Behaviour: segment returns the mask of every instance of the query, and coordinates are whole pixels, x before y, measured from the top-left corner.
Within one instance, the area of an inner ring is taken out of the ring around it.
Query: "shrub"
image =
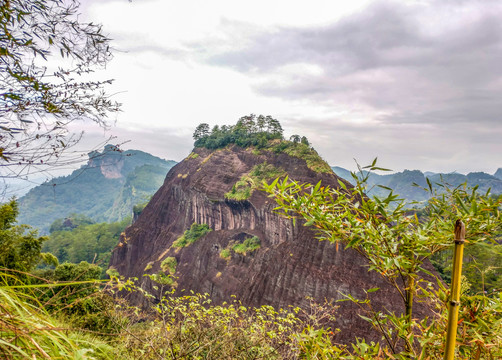
[[[243,243],[236,244],[232,246],[232,250],[240,254],[245,255],[249,252],[252,252],[260,248],[261,244],[260,239],[256,236],[255,236],[251,238],[247,238]]]
[[[283,152],[291,156],[296,157],[302,159],[306,161],[308,167],[312,170],[318,173],[331,173],[333,172],[329,165],[321,158],[315,150],[308,145],[304,143],[295,143],[288,141],[281,141],[281,142],[273,144],[269,147],[273,152],[278,153]]]
[[[225,198],[232,200],[240,201],[249,199],[253,191],[259,187],[262,182],[275,178],[283,176],[286,174],[284,170],[276,167],[271,164],[268,164],[266,161],[261,164],[254,166],[249,173],[242,176],[241,179],[234,184],[231,190],[225,194]]]
[[[177,262],[176,258],[174,257],[168,257],[162,261],[161,266],[162,271],[167,272],[172,275],[176,272]]]
[[[220,257],[223,259],[228,260],[231,258],[231,253],[230,249],[222,249],[220,253]]]
[[[190,228],[184,232],[184,234],[175,241],[174,240],[173,246],[177,248],[182,248],[191,244],[205,235],[211,231],[211,230],[207,224],[199,224],[193,223]]]
[[[317,320],[330,316],[333,307],[318,306],[320,310],[310,317],[311,313],[301,313],[300,309],[277,310],[270,306],[262,306],[258,308],[245,307],[238,300],[218,306],[212,304],[208,294],[199,294],[177,297],[167,294],[155,307],[155,313],[159,315],[156,320],[150,322],[148,326],[126,334],[127,354],[129,358],[154,359],[279,359],[329,359],[318,354],[346,353],[331,342],[330,336],[334,334],[328,329],[322,329]],[[319,349],[319,330],[326,338],[323,344],[323,349]],[[310,328],[309,332],[302,333],[303,328]]]
[[[0,355],[5,359],[113,359],[113,348],[94,336],[85,335],[70,326],[68,322],[57,319],[46,311],[43,303],[39,301],[39,297],[30,291],[29,285],[20,285],[19,280],[16,286],[8,285],[13,281],[7,280],[12,277],[11,273],[0,271],[0,310],[1,314],[0,329]],[[46,289],[59,285],[54,283],[39,285]]]

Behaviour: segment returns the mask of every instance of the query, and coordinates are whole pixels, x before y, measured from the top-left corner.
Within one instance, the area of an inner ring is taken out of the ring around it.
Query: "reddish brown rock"
[[[276,204],[264,193],[255,190],[248,201],[228,201],[224,196],[241,177],[255,166],[265,161],[287,171],[290,178],[300,182],[316,183],[320,180],[325,184],[337,188],[339,178],[333,174],[319,174],[309,169],[304,160],[281,154],[262,151],[258,156],[249,149],[235,147],[213,151],[199,148],[194,150],[199,156],[190,156],[170,170],[163,185],[154,196],[135,223],[127,229],[118,246],[113,252],[111,264],[122,275],[139,278],[143,287],[152,290],[148,278],[142,276],[148,263],[153,265],[147,272],[152,273],[159,271],[161,261],[169,256],[176,257],[178,264],[176,273],[179,292],[183,289],[203,293],[209,293],[216,304],[228,300],[233,294],[245,304],[255,306],[266,304],[278,307],[297,306],[308,306],[310,296],[318,301],[342,299],[345,292],[357,297],[364,298],[364,289],[379,287],[380,291],[373,293],[376,308],[402,311],[402,301],[391,287],[376,272],[368,272],[366,261],[355,251],[317,240],[314,233],[308,228],[280,217],[272,211]],[[357,307],[350,302],[341,302],[336,325],[341,330],[336,340],[343,343],[352,340],[354,336],[375,339],[376,335],[366,322],[359,318]],[[245,256],[233,252],[230,260],[221,259],[220,252],[232,241],[237,242],[256,235],[261,239],[261,248]],[[177,251],[172,245],[194,222],[207,225],[214,230],[194,243]]]

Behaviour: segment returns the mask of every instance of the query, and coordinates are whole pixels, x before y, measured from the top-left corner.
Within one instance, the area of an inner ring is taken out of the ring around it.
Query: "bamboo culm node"
[[[454,232],[455,236],[454,243],[455,245],[453,263],[452,274],[451,289],[449,307],[449,313],[444,360],[454,360],[458,320],[458,314],[460,303],[460,289],[463,254],[463,249],[465,241],[465,226],[460,219],[456,221]]]

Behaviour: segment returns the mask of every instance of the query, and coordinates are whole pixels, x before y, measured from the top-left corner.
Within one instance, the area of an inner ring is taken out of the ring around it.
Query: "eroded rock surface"
[[[309,228],[280,217],[272,211],[276,204],[263,192],[254,191],[249,199],[244,201],[232,201],[225,199],[225,195],[239,179],[256,165],[266,162],[287,171],[290,178],[300,182],[321,183],[335,187],[339,186],[337,176],[333,174],[319,174],[309,169],[304,160],[286,155],[262,151],[259,155],[250,149],[235,147],[213,151],[199,148],[194,150],[197,155],[189,157],[170,170],[162,186],[134,224],[127,229],[112,257],[111,264],[121,275],[139,277],[143,287],[152,291],[148,278],[142,276],[148,263],[152,267],[145,272],[152,273],[159,271],[162,260],[168,257],[175,257],[178,264],[176,271],[178,292],[183,289],[209,294],[217,304],[228,300],[233,294],[246,305],[257,306],[265,304],[281,307],[291,305],[308,307],[310,297],[320,302],[341,299],[347,292],[358,298],[365,298],[364,289],[379,287],[380,291],[373,293],[375,307],[401,311],[402,301],[384,280],[376,272],[368,272],[366,260],[353,250],[347,250],[325,241],[320,242]],[[356,336],[375,339],[375,333],[358,315],[358,308],[350,302],[341,302],[336,326],[342,330],[335,340],[344,343]],[[208,225],[213,231],[185,248],[177,249],[171,246],[194,222]],[[230,259],[221,258],[220,252],[232,243],[239,242],[256,235],[261,241],[261,248],[245,255],[233,252]]]

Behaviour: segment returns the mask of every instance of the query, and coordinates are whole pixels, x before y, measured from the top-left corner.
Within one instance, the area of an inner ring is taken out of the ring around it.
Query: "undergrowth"
[[[313,148],[308,145],[301,143],[296,143],[289,141],[276,141],[278,140],[270,142],[267,148],[268,149],[276,153],[280,153],[283,152],[293,157],[299,158],[305,160],[308,167],[312,170],[318,173],[331,173],[333,172],[331,168],[319,155]]]
[[[173,247],[178,248],[182,248],[189,245],[193,243],[211,231],[211,230],[207,224],[201,224],[193,223],[189,229],[185,231],[183,235],[173,242]]]
[[[262,182],[280,177],[285,176],[286,172],[282,168],[277,168],[271,164],[264,162],[253,167],[250,172],[242,176],[233,186],[231,190],[225,194],[225,198],[232,200],[240,201],[249,199],[254,191],[260,186]]]

